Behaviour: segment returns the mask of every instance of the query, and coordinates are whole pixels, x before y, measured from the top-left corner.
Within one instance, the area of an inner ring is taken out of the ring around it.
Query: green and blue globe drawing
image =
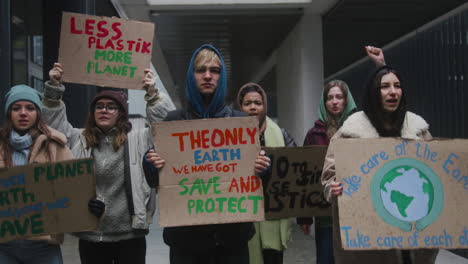
[[[425,163],[415,159],[403,158],[390,161],[377,171],[372,180],[371,185],[371,194],[373,203],[377,213],[381,216],[384,221],[405,231],[411,231],[414,222],[417,230],[422,230],[436,220],[443,208],[443,187],[436,173]]]
[[[428,214],[432,208],[434,197],[434,190],[431,181],[422,172],[415,168],[408,166],[401,166],[393,169],[384,176],[380,184],[381,196],[384,207],[393,216],[404,221],[417,221],[428,215]]]

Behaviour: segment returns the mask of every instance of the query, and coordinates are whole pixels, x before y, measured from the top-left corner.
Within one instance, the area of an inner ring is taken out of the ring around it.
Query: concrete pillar
[[[278,121],[280,126],[286,128],[300,146],[301,145],[307,132],[313,125],[318,116],[318,105],[324,83],[323,69],[322,23],[320,15],[305,13],[299,22],[282,44],[278,50],[276,63],[277,75]]]

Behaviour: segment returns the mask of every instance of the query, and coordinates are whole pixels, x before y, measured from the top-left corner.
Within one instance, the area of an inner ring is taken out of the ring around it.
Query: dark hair
[[[381,137],[397,137],[401,136],[401,131],[406,113],[406,98],[404,90],[404,86],[400,75],[396,70],[389,66],[384,66],[379,68],[371,75],[366,84],[364,97],[363,100],[363,110]],[[388,74],[393,72],[399,80],[402,88],[402,94],[398,108],[393,112],[390,115],[383,110],[380,88],[381,90],[381,80],[383,76]]]
[[[103,97],[99,99],[103,99],[104,98],[113,100],[119,107],[119,111],[115,126],[117,130],[113,142],[113,147],[116,152],[119,148],[119,147],[123,145],[127,139],[127,133],[131,131],[131,124],[128,119],[128,115],[119,103],[117,103],[113,98]],[[94,113],[95,113],[95,107],[96,101],[90,105],[87,119],[83,133],[85,137],[87,145],[87,148],[94,148],[99,146],[99,129],[96,124]]]
[[[6,114],[6,118],[0,130],[0,143],[1,147],[0,151],[2,151],[5,165],[6,168],[12,167],[13,165],[12,157],[13,151],[9,142],[11,133],[14,129],[13,124],[11,120],[11,105]],[[42,118],[40,109],[35,105],[37,113],[36,123],[30,128],[28,132],[31,136],[33,141],[34,142],[38,136],[42,134],[47,137],[45,149],[50,162],[51,158],[49,151],[49,147],[48,146],[50,141],[51,133],[47,126]]]
[[[242,102],[245,96],[246,95],[251,92],[256,92],[260,94],[262,98],[262,101],[266,101],[265,100],[265,98],[263,98],[263,92],[261,88],[256,84],[252,83],[250,83],[241,88],[242,89],[239,94],[238,99],[239,100],[238,104],[241,106],[242,106]],[[264,103],[266,102],[262,102]]]

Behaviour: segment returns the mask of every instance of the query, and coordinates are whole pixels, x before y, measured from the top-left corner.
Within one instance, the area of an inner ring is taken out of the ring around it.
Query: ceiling
[[[191,10],[190,12],[160,12],[152,14],[151,19],[157,25],[156,32],[156,38],[163,53],[178,91],[182,98],[187,67],[193,52],[201,45],[205,43],[211,43],[219,49],[223,56],[228,76],[228,87],[234,87],[238,88],[244,83],[250,81],[256,71],[268,58],[294,26],[302,15],[302,9],[279,9],[256,11],[239,9],[230,11]],[[235,78],[232,78],[231,72],[235,68]],[[233,95],[233,91],[227,94]]]
[[[223,54],[228,73],[231,100],[235,95],[235,90],[244,83],[252,80],[254,74],[263,66],[274,51],[298,22],[304,11],[303,6],[293,6],[278,8],[250,8],[243,6],[236,6],[229,9],[211,8],[200,10],[193,6],[189,8],[173,8],[167,9],[150,6],[144,0],[121,0],[121,4],[131,19],[150,20],[156,23],[156,39],[160,46],[161,57],[165,62],[156,66],[162,71],[161,78],[166,85],[171,82],[168,89],[175,100],[184,99],[184,87],[187,65],[194,50],[202,44],[211,43],[218,47]],[[429,22],[466,2],[466,0],[338,0],[333,1],[327,0],[328,6],[322,4],[321,8],[323,32],[324,66],[325,78],[365,56],[363,46],[368,45],[383,46]],[[159,54],[153,52],[153,62]],[[321,0],[312,0],[312,4]],[[157,63],[162,59],[156,59]]]

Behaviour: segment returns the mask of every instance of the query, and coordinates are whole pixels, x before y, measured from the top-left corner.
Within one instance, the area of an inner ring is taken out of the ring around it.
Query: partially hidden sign
[[[265,190],[264,194],[265,196],[265,218],[269,220],[291,217],[300,217],[327,216],[331,215],[331,205],[324,199],[323,192],[323,187],[321,183],[321,175],[327,146],[311,146],[309,147],[268,147],[264,148],[271,161],[270,173],[265,177],[263,182]]]
[[[97,218],[88,212],[88,202],[95,194],[95,186],[94,167],[92,158],[51,163],[37,164],[25,166],[14,167],[7,169],[0,169],[0,238],[2,242],[19,238],[59,233],[93,230],[97,228]]]
[[[255,160],[260,151],[258,135],[258,120],[254,117],[236,117],[199,120],[163,122],[153,124],[154,139],[156,150],[165,161],[165,165],[159,172],[159,186],[158,196],[159,224],[164,227],[209,224],[241,222],[260,221],[264,220],[263,190],[261,181],[255,174]]]
[[[335,146],[336,174],[343,185],[343,194],[338,198],[340,227],[342,246],[348,250],[436,248],[468,248],[468,210],[468,140],[455,139],[451,140],[417,141],[408,141],[391,139],[338,139]]]
[[[64,12],[62,16],[62,22],[59,53],[59,62],[64,66],[63,81],[69,82],[130,89],[141,89],[144,76],[144,70],[150,67],[154,32],[154,23],[133,21],[112,17],[100,17],[81,14]]]

